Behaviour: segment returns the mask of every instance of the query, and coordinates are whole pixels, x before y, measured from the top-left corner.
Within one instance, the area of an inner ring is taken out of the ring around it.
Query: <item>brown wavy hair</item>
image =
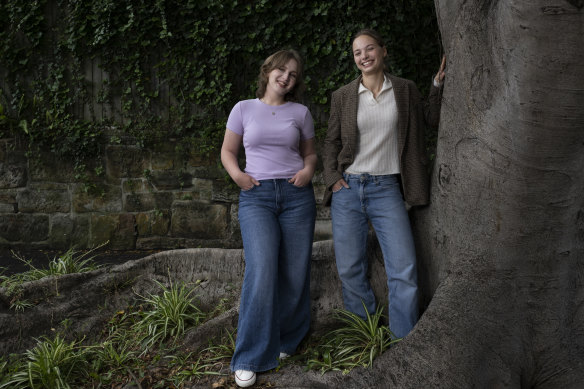
[[[365,35],[369,36],[374,39],[379,46],[384,47],[385,47],[385,44],[383,39],[381,35],[376,31],[372,29],[362,29],[353,36],[351,42],[351,48],[355,39],[359,37],[360,36]]]
[[[290,49],[286,50],[281,50],[269,56],[261,66],[258,78],[258,88],[256,91],[256,96],[261,99],[264,96],[268,82],[268,76],[271,71],[284,65],[290,60],[293,59],[297,62],[297,72],[296,81],[293,89],[284,96],[285,101],[300,101],[305,87],[303,79],[303,65],[301,56],[297,51]]]

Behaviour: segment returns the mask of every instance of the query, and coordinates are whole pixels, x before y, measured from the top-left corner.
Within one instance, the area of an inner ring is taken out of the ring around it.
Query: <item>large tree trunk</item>
[[[410,336],[378,361],[374,371],[355,372],[350,379],[358,383],[381,387],[387,381],[397,388],[446,387],[584,388],[584,17],[582,0],[530,1],[437,0],[437,12],[448,62],[436,161],[432,185],[432,205],[417,212],[415,225],[426,301],[433,295],[421,320]]]

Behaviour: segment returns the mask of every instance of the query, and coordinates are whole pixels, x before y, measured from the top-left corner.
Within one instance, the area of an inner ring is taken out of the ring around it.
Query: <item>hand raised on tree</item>
[[[446,59],[444,55],[439,69],[435,77],[434,76],[434,81],[438,84],[442,84],[443,81],[445,77],[445,71],[444,71],[446,63]]]

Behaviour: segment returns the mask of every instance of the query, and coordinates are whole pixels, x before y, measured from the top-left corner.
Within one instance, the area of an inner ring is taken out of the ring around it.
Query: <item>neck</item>
[[[260,100],[266,104],[275,106],[284,104],[286,102],[283,96],[273,93],[268,93],[268,90]]]
[[[384,73],[382,72],[371,74],[363,74],[362,80],[362,84],[374,94],[374,97],[376,97],[382,89],[384,81]]]

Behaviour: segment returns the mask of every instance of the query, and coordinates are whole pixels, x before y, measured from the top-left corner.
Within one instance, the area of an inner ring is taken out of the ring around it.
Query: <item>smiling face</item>
[[[269,56],[261,66],[258,78],[258,88],[256,91],[256,96],[261,99],[268,93],[278,101],[283,95],[285,101],[299,101],[304,89],[302,60],[298,52],[289,48],[288,50],[281,50]]]
[[[266,93],[274,93],[282,97],[291,92],[296,84],[296,82],[298,75],[298,64],[296,60],[290,59],[284,64],[271,70],[268,75],[268,81],[266,89]]]
[[[375,74],[384,70],[384,58],[387,54],[386,48],[381,46],[374,38],[368,35],[359,35],[353,42],[352,48],[354,61],[363,75]]]

